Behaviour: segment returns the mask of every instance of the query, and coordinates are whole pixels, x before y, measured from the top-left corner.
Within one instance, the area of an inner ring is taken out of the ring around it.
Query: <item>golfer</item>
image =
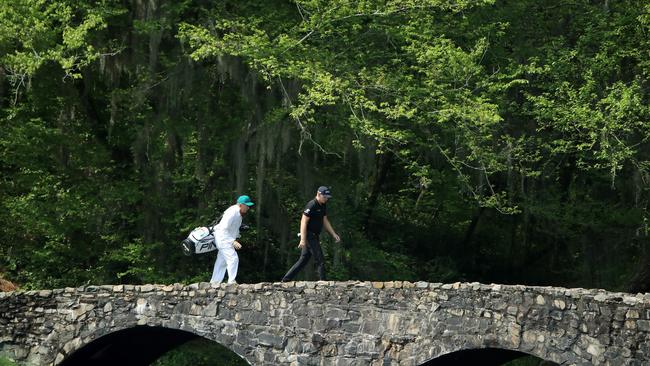
[[[300,242],[298,246],[301,250],[301,255],[299,259],[284,276],[281,280],[284,282],[292,280],[295,276],[307,263],[312,256],[317,267],[318,275],[320,280],[326,280],[323,253],[320,244],[319,236],[323,227],[334,239],[338,244],[341,240],[339,236],[332,227],[327,217],[327,210],[326,203],[331,197],[331,192],[329,188],[325,186],[320,186],[317,191],[315,198],[307,203],[302,215],[300,227]]]

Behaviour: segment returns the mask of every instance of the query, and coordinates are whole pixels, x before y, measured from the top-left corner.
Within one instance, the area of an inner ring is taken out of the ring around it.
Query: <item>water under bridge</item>
[[[528,354],[561,365],[650,365],[650,294],[615,293],[599,290],[465,283],[445,284],[421,282],[332,282],[320,281],[229,285],[202,283],[187,285],[111,285],[22,292],[0,293],[0,355],[28,365],[146,365],[171,349],[193,338],[201,337],[220,343],[254,365],[497,365]]]

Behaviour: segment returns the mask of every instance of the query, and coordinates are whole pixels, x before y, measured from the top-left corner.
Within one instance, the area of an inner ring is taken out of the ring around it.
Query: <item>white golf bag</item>
[[[187,238],[182,241],[181,244],[184,254],[188,256],[195,254],[202,254],[214,251],[217,247],[213,233],[214,227],[210,226],[211,227],[198,227],[191,231]]]
[[[188,256],[191,256],[195,254],[203,254],[211,252],[217,249],[214,233],[216,226],[220,221],[223,215],[223,213],[207,226],[203,227],[197,227],[191,231],[187,238],[180,243],[184,254]],[[249,229],[249,225],[241,225],[239,230],[245,230]]]

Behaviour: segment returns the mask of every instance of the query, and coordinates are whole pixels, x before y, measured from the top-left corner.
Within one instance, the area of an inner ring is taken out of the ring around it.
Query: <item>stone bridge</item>
[[[533,355],[551,364],[574,365],[650,365],[650,294],[614,293],[598,290],[496,285],[473,283],[444,284],[421,282],[328,282],[324,281],[227,285],[200,284],[95,286],[24,292],[0,293],[0,355],[28,365],[146,365],[170,349],[192,338],[201,337],[220,343],[254,365],[497,365],[525,355]]]

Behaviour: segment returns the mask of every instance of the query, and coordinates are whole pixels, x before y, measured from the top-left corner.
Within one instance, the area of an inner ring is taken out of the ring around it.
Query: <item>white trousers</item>
[[[236,279],[238,268],[239,259],[235,249],[231,245],[224,247],[218,247],[218,254],[215,263],[212,276],[210,282],[215,283],[221,283],[225,277],[226,269],[228,273],[228,283],[236,283]]]

